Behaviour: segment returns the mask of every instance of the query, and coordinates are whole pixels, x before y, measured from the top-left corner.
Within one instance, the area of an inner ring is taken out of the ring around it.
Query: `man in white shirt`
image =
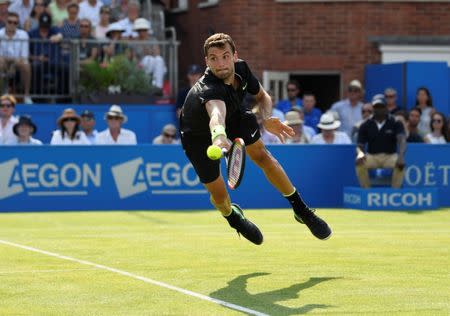
[[[98,132],[95,128],[96,123],[94,114],[92,111],[86,110],[81,113],[81,119],[80,126],[82,130],[91,144],[96,144],[96,140],[97,138]]]
[[[15,139],[7,143],[7,145],[42,145],[41,141],[32,137],[35,133],[37,129],[36,125],[33,122],[29,116],[25,115],[20,117],[18,121],[13,127],[13,131],[16,136]]]
[[[15,111],[16,99],[11,95],[6,94],[6,95],[1,96],[0,101],[0,145],[9,143],[17,138],[13,131],[13,126],[18,122],[17,118],[12,115]]]
[[[328,112],[321,115],[319,124],[317,125],[320,130],[321,128],[321,133],[315,135],[312,139],[311,144],[351,144],[350,137],[346,133],[336,130],[341,126],[341,122],[334,117],[333,113]]]
[[[85,18],[86,19],[90,20],[93,26],[96,27],[100,20],[100,10],[103,5],[104,5],[102,1],[98,0],[83,0],[79,5],[79,14],[78,16],[80,20]]]
[[[29,55],[29,37],[27,32],[18,28],[19,20],[19,15],[14,12],[9,12],[7,17],[6,26],[0,30],[0,74],[6,75],[9,71],[13,71],[15,76],[15,66],[20,70],[21,79],[24,86],[24,96],[25,94],[24,102],[29,104],[33,102],[29,96],[30,91],[31,69],[30,65],[28,61]],[[6,78],[0,78],[4,80]]]
[[[138,34],[134,29],[134,24],[135,20],[139,18],[140,14],[140,4],[139,2],[135,0],[131,0],[128,5],[128,12],[127,17],[117,22],[123,27],[125,31],[122,35],[123,38],[135,38],[139,35]],[[149,22],[149,28],[151,31],[151,25]]]
[[[133,131],[122,128],[122,125],[127,122],[128,118],[123,112],[119,105],[112,105],[109,110],[105,115],[105,119],[107,120],[108,128],[102,132],[98,133],[97,138],[96,144],[103,145],[136,145],[137,143],[136,135]]]

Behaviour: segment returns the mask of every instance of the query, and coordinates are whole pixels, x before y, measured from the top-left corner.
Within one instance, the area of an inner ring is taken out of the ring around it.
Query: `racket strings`
[[[243,150],[242,146],[236,145],[233,149],[230,156],[230,161],[228,179],[230,183],[234,185],[237,184],[240,178],[242,170],[243,156]]]

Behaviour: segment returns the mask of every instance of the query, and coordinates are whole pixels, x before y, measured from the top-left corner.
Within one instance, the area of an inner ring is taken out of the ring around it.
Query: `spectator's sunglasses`
[[[163,133],[163,136],[170,138],[174,138],[177,136],[175,134]]]
[[[67,122],[77,122],[77,119],[75,118],[68,118],[62,121],[64,122],[62,123]]]
[[[287,92],[294,92],[298,90],[297,88],[287,88]]]
[[[7,20],[7,23],[10,24],[14,25],[18,25],[19,21],[18,23],[18,20]]]
[[[351,93],[352,92],[356,93],[362,91],[358,88],[349,88],[348,91],[349,92]]]
[[[14,106],[14,105],[6,103],[1,103],[0,107],[2,108],[6,107],[7,108],[13,108]]]
[[[432,123],[442,123],[443,122],[442,119],[434,119],[433,118]]]
[[[394,98],[397,96],[394,94],[390,95],[385,95],[385,98]]]
[[[373,113],[373,111],[369,109],[364,109],[363,108],[362,113]]]
[[[91,26],[88,24],[80,24],[80,28],[81,27],[89,28]]]
[[[110,120],[122,120],[122,117],[118,116],[107,116],[107,119]]]

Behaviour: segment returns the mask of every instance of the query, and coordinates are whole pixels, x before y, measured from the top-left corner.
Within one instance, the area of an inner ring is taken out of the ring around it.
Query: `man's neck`
[[[391,111],[397,107],[397,105],[395,104],[387,104],[387,107],[389,111]]]
[[[1,117],[1,120],[2,126],[6,126],[6,125],[8,122],[10,118],[10,116],[8,117]]]
[[[21,143],[29,143],[31,138],[30,136],[19,136],[18,138],[18,142]]]
[[[120,128],[118,129],[110,129],[110,133],[112,137],[116,142],[118,138],[118,137],[120,134]]]
[[[6,30],[6,32],[5,32],[7,36],[11,38],[14,37],[15,33],[16,35],[16,30],[10,31]]]
[[[358,104],[359,100],[355,100],[349,99],[350,104],[353,108],[354,107]]]

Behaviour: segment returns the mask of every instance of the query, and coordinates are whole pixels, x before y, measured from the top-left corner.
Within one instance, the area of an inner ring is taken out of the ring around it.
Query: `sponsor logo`
[[[61,165],[53,163],[20,163],[19,159],[16,158],[0,163],[0,200],[23,193],[26,193],[31,196],[64,196],[87,195],[87,189],[92,186],[97,187],[101,187],[101,166],[99,163],[93,164],[83,163],[79,164],[73,163],[68,163]]]
[[[360,205],[361,203],[361,196],[356,194],[348,193],[344,193],[344,203],[346,203],[354,205]]]
[[[150,190],[152,194],[206,194],[207,192],[202,186],[200,190],[200,181],[194,170],[192,165],[188,163],[181,165],[175,162],[160,163],[158,162],[145,162],[142,156],[134,159],[112,166],[111,170],[120,199],[128,198],[132,196],[146,192]]]
[[[411,208],[420,207],[433,207],[433,194],[430,192],[422,193],[424,192],[408,192],[402,193],[398,192],[388,193],[371,192],[367,194],[367,203],[368,207],[391,207],[395,208],[402,207],[407,207]]]

